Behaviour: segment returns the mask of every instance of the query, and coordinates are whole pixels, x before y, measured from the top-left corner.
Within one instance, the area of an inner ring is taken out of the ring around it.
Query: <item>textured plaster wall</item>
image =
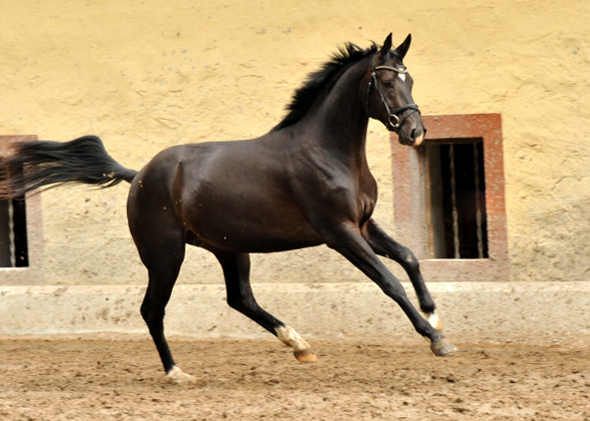
[[[368,47],[370,39],[380,43],[391,30],[397,44],[411,31],[414,41],[406,62],[415,80],[414,97],[424,114],[502,113],[503,125],[509,248],[512,281],[587,280],[590,275],[590,75],[590,4],[586,1],[432,1],[397,2],[370,0],[362,2],[322,1],[209,1],[190,0],[146,1],[40,1],[22,0],[3,3],[0,26],[0,134],[37,134],[41,139],[66,140],[88,133],[100,135],[113,156],[125,165],[138,169],[161,149],[180,143],[247,138],[264,134],[280,120],[295,88],[346,40]],[[49,284],[145,284],[145,275],[127,230],[125,211],[127,187],[122,185],[101,192],[84,187],[58,188],[42,195],[45,282]],[[323,247],[254,258],[253,277],[259,282],[310,282],[353,281],[365,279],[342,258]],[[393,222],[392,172],[387,131],[379,124],[370,125],[368,158],[381,189],[376,216],[383,227],[392,232]],[[213,258],[201,250],[190,250],[181,277],[181,283],[219,283],[221,274]],[[394,174],[397,183],[405,175]],[[395,264],[388,265],[400,274]]]

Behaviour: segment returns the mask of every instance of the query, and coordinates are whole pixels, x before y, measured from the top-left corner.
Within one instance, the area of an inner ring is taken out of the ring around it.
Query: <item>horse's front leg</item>
[[[326,244],[340,253],[370,278],[390,297],[400,306],[410,320],[417,332],[431,341],[431,349],[435,355],[440,356],[447,355],[455,351],[454,347],[446,341],[442,333],[438,331],[427,321],[421,315],[410,302],[402,285],[380,260],[358,229],[351,226],[345,225],[326,236]]]
[[[418,261],[411,250],[392,239],[372,218],[362,227],[361,234],[376,254],[392,259],[400,264],[406,272],[415,290],[420,305],[420,309],[427,315],[428,320],[435,329],[442,332],[442,324],[438,316],[435,311],[435,304],[426,286],[420,270]]]
[[[226,283],[227,295],[227,301],[229,305],[266,329],[284,343],[292,348],[295,356],[300,362],[315,362],[317,358],[310,345],[291,327],[286,325],[266,311],[256,302],[250,283],[250,259],[249,254],[220,251],[214,251],[215,255],[222,266]]]

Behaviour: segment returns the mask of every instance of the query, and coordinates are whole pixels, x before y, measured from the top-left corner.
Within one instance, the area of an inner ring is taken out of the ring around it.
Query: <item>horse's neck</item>
[[[367,129],[369,119],[363,99],[363,84],[366,72],[363,63],[357,63],[343,74],[323,101],[318,110],[315,122],[319,130],[320,137],[318,140],[323,147],[334,153],[358,162],[364,161]]]

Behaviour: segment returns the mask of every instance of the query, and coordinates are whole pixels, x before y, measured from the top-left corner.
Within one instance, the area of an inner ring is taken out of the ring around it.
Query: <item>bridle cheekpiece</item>
[[[370,95],[372,87],[375,86],[376,91],[379,93],[382,103],[388,115],[386,126],[389,130],[397,133],[408,117],[414,112],[420,112],[417,104],[411,103],[393,110],[392,111],[386,100],[376,75],[378,70],[383,70],[392,71],[399,74],[408,74],[408,69],[404,66],[395,67],[391,66],[373,66],[375,57],[373,57],[370,79],[367,88],[367,110],[370,110]],[[406,111],[410,111],[410,112],[400,117],[400,115]]]

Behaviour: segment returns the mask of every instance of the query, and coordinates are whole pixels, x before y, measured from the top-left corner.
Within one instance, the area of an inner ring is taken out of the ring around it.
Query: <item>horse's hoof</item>
[[[317,361],[317,356],[310,350],[299,350],[301,351],[296,351],[295,350],[294,355],[298,361],[306,363],[312,363]]]
[[[179,367],[175,366],[165,375],[169,381],[178,384],[194,384],[197,380],[195,377],[182,371]]]
[[[443,338],[442,338],[438,340],[438,341],[431,344],[431,349],[433,353],[437,356],[444,356],[449,355],[453,353],[458,349],[455,347]]]

